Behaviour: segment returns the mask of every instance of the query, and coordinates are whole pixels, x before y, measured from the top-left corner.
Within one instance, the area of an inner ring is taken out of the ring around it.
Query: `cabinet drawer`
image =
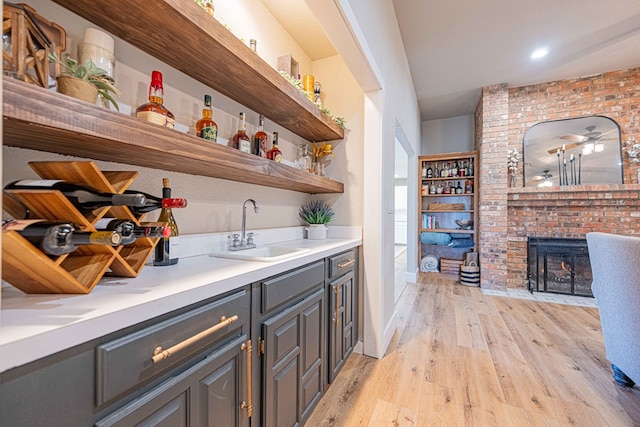
[[[329,265],[328,278],[330,279],[338,276],[346,272],[354,269],[357,263],[357,253],[356,255],[357,247],[348,251],[329,257]]]
[[[248,333],[250,310],[250,293],[243,289],[206,304],[130,334],[96,347],[96,402],[98,406],[118,396],[159,376],[202,351],[223,343],[244,333]],[[160,346],[166,350],[220,323],[222,318],[230,318],[235,315],[239,316],[236,321],[191,343],[163,360],[153,363],[152,358],[155,349]]]
[[[320,261],[300,268],[292,272],[281,275],[261,282],[261,312],[264,313],[278,306],[287,301],[291,301],[313,289],[324,284],[324,261]]]

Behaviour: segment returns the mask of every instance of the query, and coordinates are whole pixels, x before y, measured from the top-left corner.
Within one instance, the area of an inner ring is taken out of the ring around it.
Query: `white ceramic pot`
[[[328,226],[322,224],[312,224],[304,229],[307,230],[307,238],[314,240],[322,240],[326,239]]]

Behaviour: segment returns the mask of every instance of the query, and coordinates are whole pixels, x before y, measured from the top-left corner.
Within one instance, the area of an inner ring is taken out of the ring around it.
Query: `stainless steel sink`
[[[292,248],[272,246],[264,246],[255,248],[237,251],[221,251],[210,254],[210,256],[215,257],[252,261],[269,262],[282,260],[294,257],[311,251],[307,248]]]

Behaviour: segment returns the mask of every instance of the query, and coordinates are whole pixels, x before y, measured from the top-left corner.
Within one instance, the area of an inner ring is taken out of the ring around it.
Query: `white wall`
[[[474,115],[465,115],[456,117],[422,122],[422,141],[420,153],[424,155],[458,152],[473,151],[474,141]]]
[[[346,35],[334,29],[332,24],[326,24],[325,30],[336,46],[337,50],[345,56],[343,44],[335,41],[334,37],[351,37],[358,45],[354,52],[365,58],[365,67],[350,58],[345,61],[364,89],[369,91],[372,81],[378,84],[381,90],[375,88],[365,96],[365,115],[364,120],[365,138],[364,193],[366,197],[364,208],[363,230],[364,250],[364,308],[365,312],[364,349],[366,354],[378,357],[382,356],[395,329],[394,314],[394,160],[394,145],[397,121],[415,153],[419,152],[420,138],[420,125],[418,105],[392,2],[383,0],[337,0],[342,17],[346,19],[350,28]],[[409,161],[409,176],[416,176],[415,155]],[[407,191],[414,193],[416,184]]]
[[[139,170],[140,174],[131,188],[159,195],[162,177],[170,177],[174,195],[188,198],[188,209],[176,210],[175,215],[182,234],[239,230],[241,223],[241,204],[247,198],[254,198],[261,206],[260,214],[248,216],[247,223],[248,228],[266,228],[301,225],[297,212],[300,205],[315,196],[302,193],[191,175],[105,162],[95,162],[102,168],[109,170]],[[247,115],[247,132],[252,135],[257,128],[258,114],[159,61],[115,36],[116,85],[123,94],[118,98],[119,103],[134,107],[146,101],[151,71],[158,70],[163,72],[165,90],[165,105],[175,114],[177,121],[193,128],[201,114],[203,94],[213,94],[214,118],[219,127],[219,138],[230,138],[237,130],[237,113],[244,110]],[[347,117],[349,126],[353,129],[345,141],[337,142],[336,158],[327,170],[328,177],[345,182],[345,195],[325,197],[331,203],[335,203],[337,225],[361,225],[362,208],[357,201],[361,199],[362,183],[362,162],[357,160],[356,154],[362,152],[361,124],[360,114],[350,107],[355,103],[361,104],[353,90],[347,91],[344,86],[351,84],[338,58],[333,60],[333,66],[342,68],[339,78],[344,80],[344,85],[333,84],[330,67],[322,71],[327,97],[327,106],[334,114]],[[249,38],[258,39],[258,54],[274,67],[278,56],[291,52],[300,63],[302,73],[312,72],[313,64],[309,57],[295,42],[259,0],[216,0],[216,17],[227,23],[234,33],[248,42]],[[96,26],[48,0],[30,0],[29,4],[41,15],[62,25],[71,41],[67,50],[74,58],[77,43],[81,41],[85,28]],[[3,146],[4,162],[3,181],[35,177],[26,163],[32,160],[72,159],[64,156]],[[309,142],[267,120],[265,126],[266,132],[280,131],[280,147],[286,159],[293,161],[296,155],[296,145]],[[336,105],[331,105],[334,86],[336,91]],[[354,95],[356,99],[348,101],[344,98]]]

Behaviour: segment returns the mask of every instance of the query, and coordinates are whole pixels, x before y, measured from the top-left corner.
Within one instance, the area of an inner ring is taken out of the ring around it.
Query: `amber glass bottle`
[[[212,118],[211,95],[204,95],[204,107],[202,111],[202,118],[198,120],[196,124],[196,128],[197,136],[210,141],[216,142],[217,138],[218,128],[216,122]]]
[[[246,129],[245,116],[243,112],[239,112],[239,127],[237,133],[233,136],[232,141],[233,147],[247,153],[251,153],[251,142],[249,137],[246,133]]]
[[[156,124],[170,128],[173,128],[175,123],[175,117],[163,104],[164,93],[162,75],[160,71],[153,71],[148,96],[149,102],[143,104],[136,108],[136,117]]]
[[[258,131],[254,134],[254,142],[253,153],[261,157],[266,158],[267,156],[267,148],[268,136],[264,129],[264,116],[260,114],[259,121],[259,127]]]
[[[268,159],[273,160],[277,162],[281,162],[282,158],[282,152],[279,150],[278,145],[278,132],[273,132],[273,139],[272,148],[268,151],[267,156]]]

